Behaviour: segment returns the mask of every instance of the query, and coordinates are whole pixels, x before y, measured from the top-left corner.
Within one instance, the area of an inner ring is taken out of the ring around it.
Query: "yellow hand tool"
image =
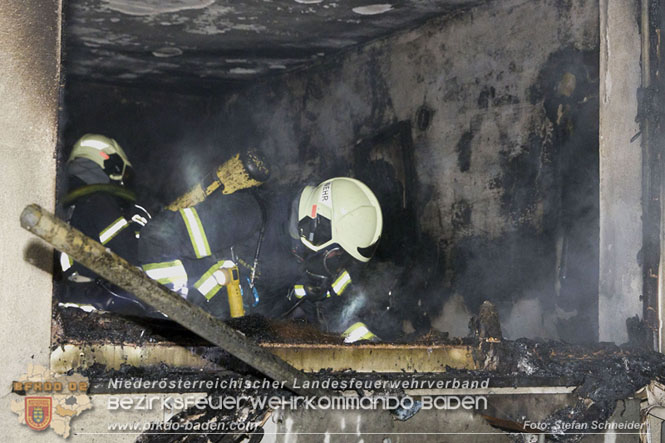
[[[225,262],[220,269],[213,274],[218,284],[225,287],[228,295],[228,300],[230,312],[230,316],[233,318],[243,317],[245,314],[244,310],[242,294],[240,286],[239,273],[237,266],[231,262]]]

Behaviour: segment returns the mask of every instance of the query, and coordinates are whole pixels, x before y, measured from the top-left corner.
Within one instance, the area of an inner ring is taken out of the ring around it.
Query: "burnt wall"
[[[598,171],[598,9],[595,1],[534,1],[491,4],[451,17],[441,18],[415,30],[360,48],[328,63],[249,90],[226,101],[225,113],[247,115],[247,134],[262,133],[260,145],[283,165],[279,179],[286,180],[354,171],[355,146],[401,121],[410,121],[418,186],[416,209],[423,241],[419,255],[428,263],[419,263],[407,274],[418,282],[404,286],[402,312],[420,311],[409,318],[416,329],[430,323],[443,330],[464,334],[467,316],[487,298],[498,304],[505,324],[505,332],[512,336],[557,336],[568,340],[592,339],[597,336]],[[418,125],[418,111],[424,106],[434,111],[426,128]],[[448,304],[453,312],[446,312],[442,305],[460,295],[464,302]]]
[[[272,158],[275,182],[316,180],[337,174],[362,174],[356,148],[400,124],[409,128],[409,141],[399,146],[410,151],[416,176],[409,208],[416,213],[418,236],[408,241],[412,258],[394,267],[383,265],[401,280],[387,304],[402,308],[406,330],[433,327],[456,334],[465,334],[468,316],[487,298],[498,305],[504,321],[504,333],[512,337],[536,336],[594,340],[597,335],[598,191],[598,4],[593,0],[496,2],[428,22],[423,26],[353,49],[302,70],[210,97],[173,97],[101,86],[69,86],[70,137],[100,122],[122,142],[132,145],[139,166],[149,171],[141,185],[164,202],[201,177],[213,163],[240,148],[257,146]],[[90,106],[108,106],[105,120]]]

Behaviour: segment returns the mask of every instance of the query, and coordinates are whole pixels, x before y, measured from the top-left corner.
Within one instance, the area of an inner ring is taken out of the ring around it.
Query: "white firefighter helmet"
[[[381,207],[374,193],[362,182],[353,178],[337,177],[325,181],[317,186],[307,186],[301,193],[298,211],[298,229],[301,241],[306,247],[313,251],[320,251],[336,244],[354,258],[362,262],[368,262],[376,249],[382,231],[383,223]]]
[[[121,146],[114,139],[98,134],[85,134],[75,143],[68,160],[68,164],[77,159],[82,158],[92,161],[101,167],[101,168],[112,181],[122,182],[132,165]]]

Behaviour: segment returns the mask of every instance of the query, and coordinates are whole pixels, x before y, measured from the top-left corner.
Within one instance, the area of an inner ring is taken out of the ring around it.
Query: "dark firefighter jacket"
[[[228,318],[229,312],[226,290],[217,284],[212,275],[227,259],[238,265],[244,303],[247,311],[275,318],[286,312],[301,298],[308,296],[307,289],[318,294],[327,310],[335,309],[343,303],[341,295],[351,282],[350,274],[345,270],[325,281],[314,284],[308,279],[306,271],[307,263],[302,260],[301,242],[289,235],[289,222],[293,204],[299,194],[298,189],[291,188],[270,191],[265,189],[242,191],[227,195],[217,192],[196,206],[176,211],[162,211],[142,231],[139,248],[139,261],[148,275],[178,292],[188,300],[202,307],[217,317]],[[259,235],[265,217],[265,233],[261,246],[254,288],[249,286]],[[303,303],[304,311],[310,320],[316,320],[316,311],[311,303]]]
[[[138,239],[140,230],[151,219],[147,211],[133,202],[108,192],[100,192],[86,194],[75,200],[65,208],[65,215],[71,225],[93,239],[98,241],[132,264],[138,264]],[[74,262],[66,254],[60,253],[60,261],[65,287],[62,302],[88,303],[100,309],[129,314],[143,315],[148,309],[131,295],[109,283],[78,263]],[[78,189],[86,184],[74,178],[70,179],[70,189]]]

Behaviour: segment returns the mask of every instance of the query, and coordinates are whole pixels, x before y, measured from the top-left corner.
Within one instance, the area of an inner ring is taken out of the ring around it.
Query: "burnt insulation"
[[[631,343],[620,347],[613,344],[603,343],[592,346],[571,345],[552,341],[543,342],[521,339],[514,342],[502,342],[504,356],[500,357],[506,364],[501,373],[515,377],[541,376],[546,377],[562,377],[572,381],[577,387],[574,393],[576,400],[573,404],[552,414],[541,422],[546,423],[552,440],[573,442],[581,440],[584,435],[570,435],[580,430],[564,430],[559,428],[557,423],[606,421],[614,412],[617,402],[631,396],[639,389],[649,384],[651,380],[663,380],[665,376],[665,356],[656,352],[637,351]]]

